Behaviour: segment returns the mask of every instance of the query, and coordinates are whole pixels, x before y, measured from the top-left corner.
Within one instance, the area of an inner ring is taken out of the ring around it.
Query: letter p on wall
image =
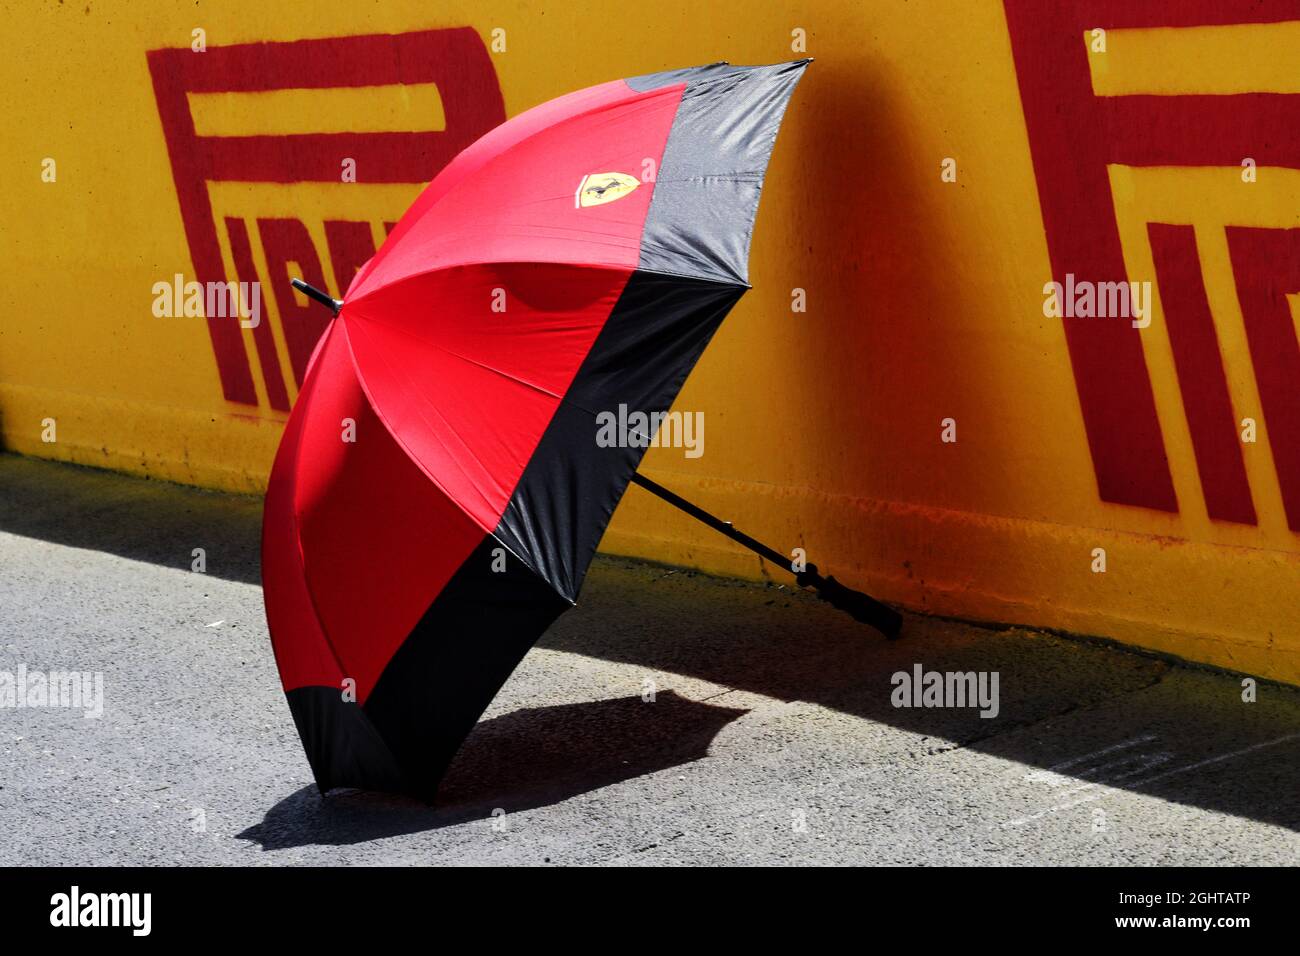
[[[301,384],[308,358],[328,319],[288,285],[293,273],[341,298],[355,275],[420,190],[451,158],[506,117],[492,61],[477,31],[464,27],[399,34],[208,47],[201,57],[184,47],[151,50],[148,62],[193,266],[198,282],[258,282],[272,293],[266,309],[273,321],[247,328],[209,318],[209,334],[225,400],[285,413]],[[343,159],[350,161],[352,177],[339,175]]]

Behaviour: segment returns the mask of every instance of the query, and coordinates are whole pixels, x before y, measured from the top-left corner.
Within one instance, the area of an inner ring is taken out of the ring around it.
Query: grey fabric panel
[[[735,67],[725,61],[720,61],[714,64],[653,73],[624,80],[631,88],[638,92],[645,92],[666,86],[684,82],[689,83],[721,73],[747,69],[746,67]]]
[[[627,80],[635,89],[640,82],[650,89],[673,82],[687,82],[660,166],[642,240],[638,269],[748,286],[748,255],[763,179],[787,103],[809,60],[767,66],[737,67],[721,64]]]

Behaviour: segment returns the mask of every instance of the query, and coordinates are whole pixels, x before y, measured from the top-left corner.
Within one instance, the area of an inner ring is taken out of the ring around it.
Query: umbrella
[[[558,614],[573,604],[608,519],[631,480],[782,565],[789,559],[635,473],[649,435],[614,444],[596,441],[598,414],[618,408],[666,412],[714,331],[748,286],[746,260],[763,177],[787,102],[808,61],[757,67],[718,64],[606,83],[550,101],[496,128],[456,157],[427,187],[348,288],[344,303],[295,279],[295,285],[336,313],[316,348],[268,481],[263,533],[263,582],[269,630],[289,704],[318,786],[401,791],[430,801],[459,746],[522,657]],[[896,634],[897,614],[807,566],[797,579],[862,619]]]

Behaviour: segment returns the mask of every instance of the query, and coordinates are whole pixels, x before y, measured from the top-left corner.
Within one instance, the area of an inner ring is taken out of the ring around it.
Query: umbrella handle
[[[291,285],[308,297],[330,308],[336,317],[344,303],[331,297],[325,292],[297,278],[291,278]]]
[[[788,558],[783,554],[734,528],[731,523],[722,520],[639,473],[633,472],[631,482],[735,541],[769,561],[794,573],[798,586],[815,588],[819,598],[879,631],[892,641],[900,636],[902,617],[898,612],[868,595],[850,588],[828,575],[822,576],[815,565],[809,564],[803,571],[794,572]]]

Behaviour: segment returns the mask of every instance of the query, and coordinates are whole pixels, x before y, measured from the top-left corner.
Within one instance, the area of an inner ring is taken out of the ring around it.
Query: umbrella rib
[[[463,355],[440,344],[423,338],[397,325],[378,319],[364,311],[351,313],[351,318],[371,322],[432,348],[469,365],[485,370],[514,383],[541,393],[565,405],[595,418],[596,412],[569,399],[567,395],[558,395],[550,390],[500,369]],[[369,403],[386,428],[406,453],[448,498],[455,499],[412,451],[407,443],[403,441],[371,395],[364,375],[349,341],[349,351],[357,374]],[[417,406],[417,413],[460,471],[484,501],[492,500],[452,453],[421,408]],[[470,447],[457,430],[432,403],[420,403],[428,406],[466,449]],[[750,289],[749,284],[709,278],[699,280],[715,285]],[[645,273],[676,278],[698,278],[655,270],[637,270]],[[391,373],[401,375],[408,383],[415,384],[411,379],[391,364],[385,364]],[[491,529],[484,527],[484,532],[493,533]],[[360,323],[352,323],[359,331]],[[649,442],[654,436],[645,436]]]
[[[594,418],[597,413],[563,396],[557,395],[493,367],[484,365],[434,343],[430,343],[401,328],[377,322],[419,342],[431,345],[448,355],[527,387],[533,388],[555,399],[559,403],[579,410]],[[366,399],[389,433],[406,454],[449,500],[456,500],[442,484],[419,460],[397,433],[371,396],[368,386],[356,360],[355,353],[349,342],[349,350]],[[546,576],[530,561],[518,553],[498,536],[495,529],[486,528],[479,524],[480,528],[507,550],[518,560],[543,580],[547,580]],[[448,457],[456,463],[461,472],[471,483],[481,498],[488,500],[481,487],[448,450]],[[417,412],[444,449],[448,449],[422,410],[417,407]],[[459,433],[433,404],[427,405],[465,445]],[[406,381],[411,382],[410,378],[389,364],[388,369],[395,374],[401,374]],[[571,605],[576,605],[576,601],[566,597]]]
[[[295,500],[290,512],[293,523],[293,540],[299,556],[299,564],[303,571],[303,585],[321,633],[322,638],[343,679],[350,676],[331,637],[313,591],[306,579],[306,557],[300,533],[300,523]]]
[[[432,264],[416,272],[410,272],[382,284],[357,296],[347,300],[347,305],[355,307],[387,290],[438,272],[464,268],[487,267],[495,267],[508,265],[523,266],[568,266],[585,269],[599,269],[622,272],[626,272],[630,266],[614,263],[563,262],[553,260],[547,261],[532,259],[468,260]],[[482,230],[486,233],[490,233],[494,230]]]
[[[413,280],[424,278],[438,272],[466,268],[512,266],[563,266],[584,269],[597,269],[625,273],[630,272],[639,274],[691,280],[715,285],[736,287],[748,290],[753,286],[748,282],[706,275],[696,275],[659,269],[650,269],[635,265],[604,263],[570,262],[510,259],[487,261],[468,261],[438,264],[419,272],[410,273],[400,279],[388,283],[357,298],[349,299],[346,304],[350,313],[355,313],[363,303],[382,292]],[[363,312],[363,316],[371,321],[378,321]]]
[[[410,338],[420,343],[434,348],[450,356],[542,393],[554,399],[561,400],[561,396],[544,387],[480,361],[461,354],[440,344],[421,337],[397,325],[363,314],[362,318]]]
[[[296,485],[291,488],[289,514],[292,525],[292,540],[299,557],[298,565],[302,570],[303,586],[324,642],[342,677],[350,676],[331,638],[323,616],[317,603],[315,595],[306,578],[306,556],[301,535],[301,522],[298,507],[297,489]],[[310,397],[309,389],[314,390],[318,373],[316,367],[311,367],[308,380],[299,394],[299,400]],[[292,474],[297,474],[303,443],[300,436],[294,447],[290,470]],[[308,409],[304,403],[303,414]],[[300,423],[299,428],[304,427],[305,423]],[[332,325],[329,332],[333,332]]]
[[[374,399],[349,340],[349,353],[352,359],[354,369],[368,403],[387,431],[403,450],[408,458],[429,478],[448,500],[455,502],[457,499],[420,460],[393,426],[388,417]],[[491,502],[491,497],[485,493],[481,485],[462,464],[427,417],[422,406],[416,405],[415,410],[430,433],[442,447],[446,454],[484,502]],[[421,403],[433,411],[467,451],[471,448],[459,432],[432,403]],[[401,377],[412,386],[416,383],[389,363],[385,363],[390,372]],[[492,529],[486,527],[466,513],[484,532],[491,533]],[[481,468],[481,463],[471,451],[470,456]],[[418,389],[412,388],[413,392],[418,393]]]

